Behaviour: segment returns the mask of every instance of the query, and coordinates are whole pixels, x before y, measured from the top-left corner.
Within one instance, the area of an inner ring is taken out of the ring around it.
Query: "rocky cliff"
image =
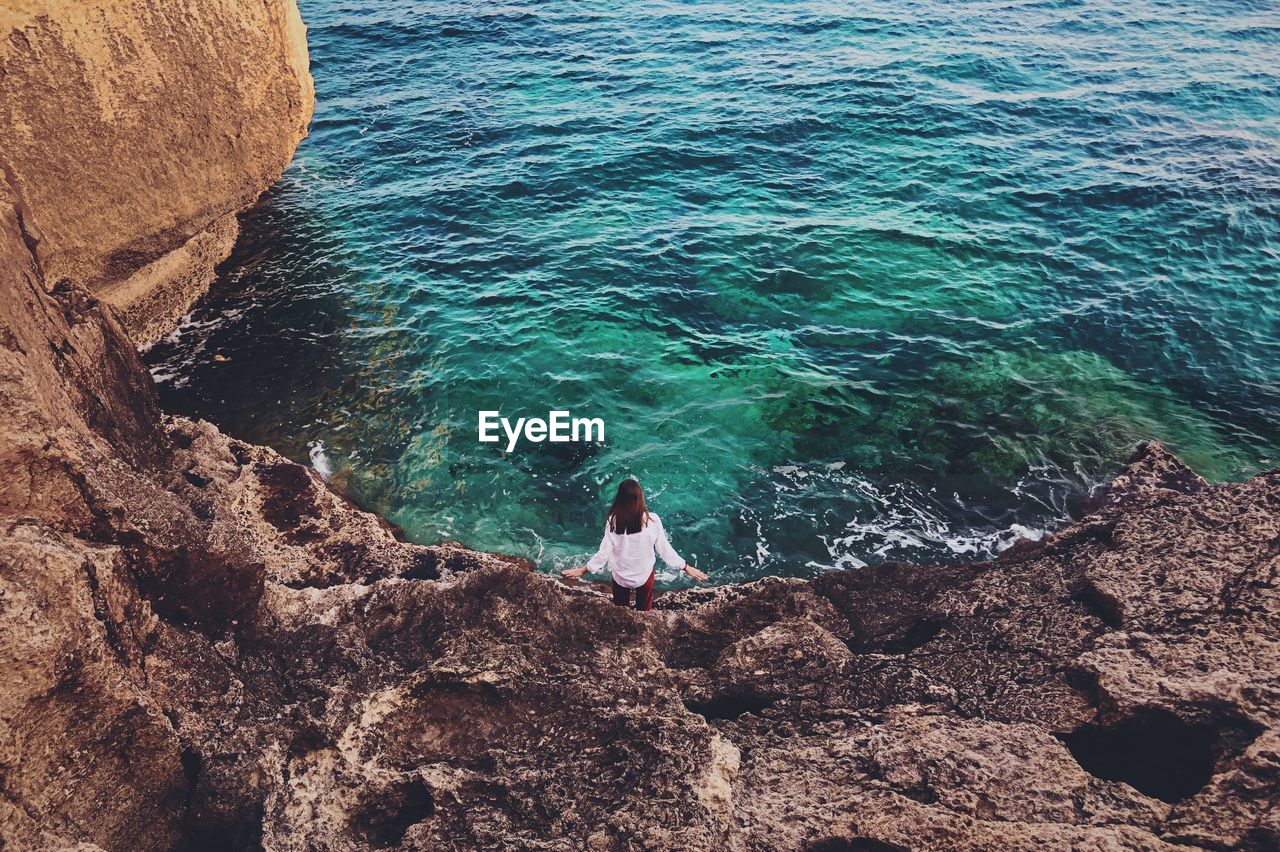
[[[294,0],[208,0],[198,3],[129,0],[0,0],[0,167],[17,210],[21,232],[48,282],[70,279],[118,309],[127,331],[140,343],[165,333],[211,283],[214,266],[228,255],[237,234],[236,211],[249,204],[278,179],[309,124],[313,99],[304,28]]]
[[[227,164],[224,203],[165,195],[173,164],[124,166],[96,211],[65,209],[5,140],[7,180],[0,188],[0,671],[0,837],[3,848],[198,849],[538,848],[547,849],[1274,849],[1280,844],[1280,473],[1211,487],[1157,445],[1145,446],[1078,524],[989,562],[943,566],[898,565],[666,595],[649,615],[618,609],[588,587],[560,585],[514,560],[449,545],[417,547],[330,491],[307,469],[197,422],[163,416],[109,291],[247,201],[257,183]],[[42,78],[15,56],[79,55],[70,78],[105,87],[101,103],[121,105],[134,85],[121,68],[139,57],[210,55],[203,77],[308,109],[304,71],[262,81],[290,64],[280,21],[296,20],[291,5],[246,0],[212,3],[238,23],[266,14],[261,32],[218,43],[198,35],[202,12],[106,1],[5,13],[4,80]],[[38,136],[49,162],[105,162],[104,135],[63,136]],[[298,128],[281,120],[278,137],[230,147],[266,181]],[[205,128],[226,119],[215,98],[186,101],[184,122]],[[139,27],[123,40],[90,23],[132,9]],[[177,124],[146,156],[182,157]],[[11,105],[2,134],[26,134]],[[264,42],[279,38],[279,54],[250,57]],[[159,82],[195,72],[161,66]]]

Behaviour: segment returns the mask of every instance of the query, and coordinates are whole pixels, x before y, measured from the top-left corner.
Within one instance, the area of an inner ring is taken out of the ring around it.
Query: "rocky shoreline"
[[[7,13],[4,47],[0,140],[0,599],[0,836],[3,848],[200,849],[526,848],[539,849],[1270,849],[1280,847],[1280,472],[1211,486],[1158,445],[1144,446],[1077,524],[989,561],[947,566],[882,565],[850,572],[667,594],[649,615],[616,608],[600,595],[534,574],[522,561],[449,544],[419,547],[328,489],[312,471],[200,422],[164,416],[135,348],[201,289],[227,239],[208,237],[275,180],[304,130],[312,103],[294,3],[221,0],[203,16],[175,4],[114,0],[93,6],[44,0],[30,14]]]

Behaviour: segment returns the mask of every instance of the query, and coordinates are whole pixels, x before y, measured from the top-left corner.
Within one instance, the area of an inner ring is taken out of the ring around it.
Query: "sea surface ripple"
[[[1273,2],[1010,2],[578,2],[559,0],[514,5],[398,0],[304,0],[318,100],[314,126],[281,184],[244,219],[244,234],[212,294],[176,333],[146,353],[167,405],[320,467],[335,485],[425,542],[454,537],[474,547],[531,555],[546,570],[580,561],[597,544],[606,499],[622,475],[639,476],[681,551],[725,582],[775,573],[802,575],[886,559],[941,560],[989,553],[1055,525],[1144,438],[1163,439],[1212,480],[1241,479],[1280,460],[1280,12]],[[604,445],[523,445],[510,455],[475,440],[478,409],[530,417],[560,408],[607,421]]]

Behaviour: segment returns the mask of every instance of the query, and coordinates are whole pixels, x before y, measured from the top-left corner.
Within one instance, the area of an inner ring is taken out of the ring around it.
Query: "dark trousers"
[[[645,584],[634,589],[635,595],[635,609],[642,611],[648,611],[652,609],[654,596],[654,585],[656,572],[652,572]],[[632,589],[619,585],[616,581],[612,581],[612,598],[615,605],[626,606],[630,604]]]

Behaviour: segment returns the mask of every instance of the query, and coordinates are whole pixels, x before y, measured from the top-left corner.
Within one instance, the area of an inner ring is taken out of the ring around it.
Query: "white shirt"
[[[661,521],[656,514],[649,513],[647,523],[638,533],[620,534],[612,531],[607,521],[602,542],[597,552],[587,563],[587,570],[592,573],[599,572],[608,561],[612,567],[612,577],[621,587],[636,588],[644,585],[655,569],[655,550],[672,569],[679,570],[686,564],[669,542]]]

